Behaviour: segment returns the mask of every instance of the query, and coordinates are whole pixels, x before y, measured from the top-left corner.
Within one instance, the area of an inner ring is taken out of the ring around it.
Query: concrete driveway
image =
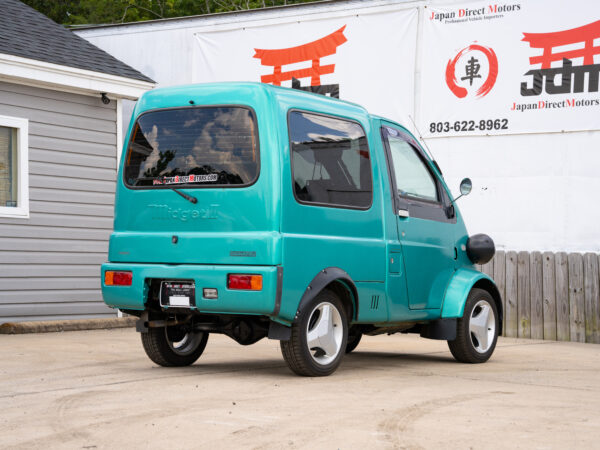
[[[303,378],[292,375],[284,364],[276,341],[265,340],[245,348],[222,336],[211,335],[205,354],[191,367],[170,369],[157,367],[144,355],[138,334],[128,329],[25,335],[0,335],[0,448],[256,448],[359,448],[597,448],[600,444],[600,345],[502,339],[490,362],[480,365],[455,364],[445,343],[403,335],[367,337],[334,375],[326,378]]]

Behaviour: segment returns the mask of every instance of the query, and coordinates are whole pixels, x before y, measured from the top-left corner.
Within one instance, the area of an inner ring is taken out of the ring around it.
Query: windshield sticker
[[[188,176],[182,176],[166,177],[158,178],[153,180],[153,185],[174,184],[200,183],[211,182],[215,182],[219,179],[217,174],[200,175],[195,175],[193,174]]]

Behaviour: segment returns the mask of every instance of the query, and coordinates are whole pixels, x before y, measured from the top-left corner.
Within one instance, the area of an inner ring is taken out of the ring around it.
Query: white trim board
[[[116,168],[118,173],[121,156],[123,145],[124,145],[123,140],[123,128],[122,99],[117,99],[116,102],[116,156]]]
[[[17,207],[12,207],[0,206],[0,217],[4,218],[8,217],[13,218],[29,218],[29,180],[28,157],[28,119],[0,115],[0,126],[17,129],[17,170],[18,182]]]
[[[3,80],[31,85],[38,87],[62,90],[65,88],[71,92],[98,95],[105,93],[112,98],[124,98],[134,100],[138,99],[145,92],[155,87],[154,83],[81,69],[0,53],[0,76]]]

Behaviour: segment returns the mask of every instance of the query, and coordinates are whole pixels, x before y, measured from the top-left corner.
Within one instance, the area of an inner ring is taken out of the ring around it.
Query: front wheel
[[[464,310],[463,317],[457,320],[457,336],[455,340],[448,342],[451,353],[457,361],[468,363],[483,363],[490,358],[496,346],[499,330],[499,322],[497,310],[494,300],[488,292],[481,289],[472,289],[467,299]]]
[[[155,363],[161,366],[169,367],[178,366],[187,366],[193,364],[202,354],[206,346],[208,338],[208,333],[204,332],[195,332],[187,330],[180,326],[169,326],[171,327],[149,328],[147,332],[141,334],[141,338],[144,349],[148,357]]]
[[[293,324],[290,340],[280,342],[283,357],[289,368],[298,375],[305,376],[328,376],[338,368],[345,353],[347,343],[348,329],[346,313],[341,301],[333,292],[326,290],[317,295],[304,309],[298,321]]]
[[[358,330],[356,326],[353,326],[349,328],[347,343],[345,353],[351,353],[357,347],[360,342],[362,337],[362,333]]]

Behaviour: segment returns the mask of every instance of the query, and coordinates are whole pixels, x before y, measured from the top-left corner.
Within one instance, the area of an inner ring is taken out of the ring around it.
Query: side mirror
[[[457,201],[460,197],[467,195],[471,192],[472,188],[472,182],[469,178],[465,178],[461,181],[460,186],[460,191],[461,195],[460,195],[453,200],[453,203]]]
[[[472,188],[472,182],[469,178],[465,178],[461,181],[460,186],[460,190],[461,196],[463,196],[467,195],[471,192]]]

